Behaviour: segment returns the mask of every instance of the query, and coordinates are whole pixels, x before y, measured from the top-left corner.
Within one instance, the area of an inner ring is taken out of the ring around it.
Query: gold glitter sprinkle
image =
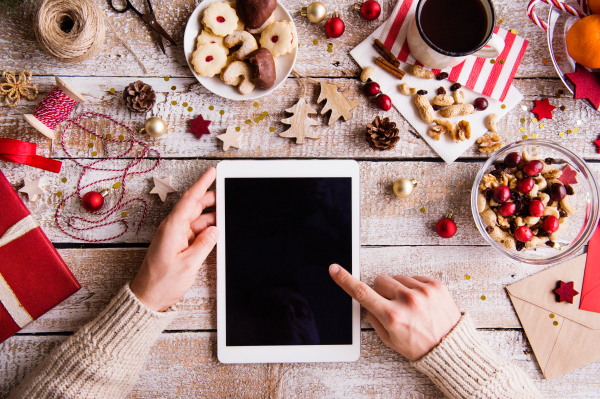
[[[265,110],[262,115],[265,116],[269,115],[268,114],[267,110],[266,112]]]
[[[172,103],[171,101],[172,105],[177,105],[177,101],[172,101]]]
[[[333,50],[330,46],[327,50],[327,51],[331,53]]]
[[[119,182],[117,182],[113,184],[113,188],[116,189],[120,188],[122,184]]]
[[[313,39],[313,44],[316,45],[319,43],[317,39],[315,39],[314,41]]]
[[[558,326],[559,324],[559,322],[558,321],[554,321],[553,324],[554,326]]]
[[[56,196],[61,197],[62,196],[62,192],[61,191],[57,191],[59,192],[56,192]]]
[[[564,137],[564,132],[559,132],[559,136],[562,137]]]
[[[113,138],[112,137],[112,135],[110,134],[106,134],[106,138],[109,139]]]
[[[256,107],[260,106],[259,105],[259,103],[258,102],[254,102],[253,106]]]
[[[577,125],[581,125],[582,123],[582,121],[581,120],[577,120],[576,123]]]
[[[569,129],[570,130],[567,130],[568,135],[569,134],[573,132]]]
[[[420,210],[420,212],[425,213],[426,211],[425,207],[422,207]]]
[[[93,151],[92,154],[92,156],[96,156],[99,154],[95,151]]]
[[[187,102],[183,102],[182,105],[183,107],[187,107],[188,105],[188,103]]]
[[[466,274],[468,275],[465,275],[465,279],[468,280],[470,280],[471,276],[470,278],[470,275]]]
[[[118,139],[121,141],[125,140],[124,139],[124,136],[123,135],[119,135]]]
[[[555,318],[555,314],[552,313],[548,316],[551,318]]]
[[[503,23],[504,22],[502,18],[499,18],[498,21],[498,23]]]
[[[96,135],[92,134],[91,136],[91,140],[95,140],[96,139]]]
[[[533,139],[537,138],[537,134],[533,133],[532,136]]]
[[[521,108],[523,111],[527,111],[528,110],[526,106],[523,105]]]
[[[538,119],[534,117],[533,119],[532,117],[532,122],[537,123],[538,121]]]
[[[520,121],[521,123],[525,123],[526,121],[526,119],[525,118],[521,118]]]
[[[546,126],[542,123],[540,123],[539,127],[542,129]]]
[[[560,107],[561,111],[565,111],[566,109],[566,108],[564,105]]]
[[[521,132],[525,132],[525,127],[521,127],[520,130]]]
[[[504,64],[505,61],[501,59],[502,60],[497,61],[501,64]]]
[[[93,143],[88,143],[88,147],[91,148],[93,148]]]
[[[220,115],[224,115],[225,111],[223,110],[221,110],[219,111]]]
[[[524,135],[521,137],[525,140],[527,140],[529,138],[528,135]]]
[[[503,103],[501,106],[502,109],[505,109],[506,107],[505,103],[504,105]]]
[[[122,212],[121,215],[123,217],[127,217],[127,212]]]
[[[260,118],[259,117],[255,117],[254,120],[257,124],[260,120]]]
[[[486,300],[486,296],[484,295],[482,295],[481,298],[481,300]]]
[[[67,182],[67,178],[65,177],[64,176],[61,180],[61,182],[66,183]]]
[[[495,64],[496,60],[494,59],[490,59],[490,63],[493,64]]]
[[[573,131],[575,133],[577,133],[579,131],[578,128],[574,128]]]
[[[328,47],[333,47],[333,43],[328,43]]]
[[[241,129],[238,125],[235,129],[235,130],[239,132]]]
[[[274,132],[275,130],[275,128],[273,127],[271,127],[269,128],[270,132]]]
[[[193,110],[193,106],[192,108],[191,106],[186,109],[190,112],[194,111]]]
[[[511,29],[510,32],[516,35],[518,33],[516,29]]]
[[[249,119],[247,120],[246,121],[247,124],[251,124],[251,120]]]
[[[214,106],[212,105],[210,105],[209,108],[209,110],[214,110]]]
[[[113,94],[117,91],[113,88],[110,88],[109,92],[112,94]]]
[[[264,115],[260,115],[258,118],[260,119],[258,120],[263,120],[264,119]]]
[[[544,58],[542,61],[543,64],[547,64],[548,62],[548,60]]]
[[[165,78],[164,76],[164,81],[169,81],[170,78],[167,76]]]
[[[171,86],[171,90],[176,90],[176,86]]]

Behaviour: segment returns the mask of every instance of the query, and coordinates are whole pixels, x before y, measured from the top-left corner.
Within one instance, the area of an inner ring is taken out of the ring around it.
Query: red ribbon
[[[0,138],[0,160],[20,164],[27,165],[49,171],[55,173],[59,173],[63,162],[54,160],[36,155],[36,144],[8,138]]]

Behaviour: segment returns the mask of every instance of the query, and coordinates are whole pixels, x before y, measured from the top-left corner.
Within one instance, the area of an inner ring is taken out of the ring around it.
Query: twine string
[[[57,125],[67,120],[72,111],[77,107],[77,102],[69,97],[58,87],[54,87],[42,101],[38,105],[34,111],[34,116],[45,125],[53,131]]]
[[[292,73],[298,80],[301,85],[303,90],[302,95],[302,97],[306,99],[307,89],[308,91],[308,86],[304,83],[305,80],[309,82],[316,83],[317,81],[309,77],[306,77],[300,74],[294,69],[293,68]]]

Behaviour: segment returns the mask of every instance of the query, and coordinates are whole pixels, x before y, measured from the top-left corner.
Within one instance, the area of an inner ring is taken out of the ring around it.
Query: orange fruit
[[[593,14],[600,14],[600,0],[588,0],[588,6],[590,10]]]
[[[576,22],[569,30],[566,35],[567,49],[569,54],[575,61],[584,66],[593,69],[600,68],[600,14],[594,14],[583,18]]]

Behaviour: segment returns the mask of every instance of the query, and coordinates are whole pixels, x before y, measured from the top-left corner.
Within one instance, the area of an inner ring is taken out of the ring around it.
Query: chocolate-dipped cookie
[[[260,27],[264,24],[274,11],[277,5],[277,0],[237,0],[237,11],[239,16],[248,28],[255,29]]]
[[[257,88],[265,90],[270,88],[274,85],[276,77],[276,70],[273,55],[267,48],[259,48],[248,55],[247,60],[250,64],[253,71],[253,83]]]

